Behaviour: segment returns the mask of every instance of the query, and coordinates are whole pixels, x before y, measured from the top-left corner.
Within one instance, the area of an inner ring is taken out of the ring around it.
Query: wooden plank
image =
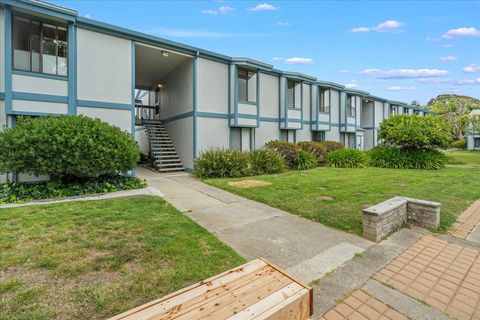
[[[273,272],[245,285],[240,288],[225,295],[187,313],[174,319],[177,320],[209,319],[224,319],[228,316],[223,316],[224,313],[231,314],[235,314],[234,310],[243,309],[245,305],[253,304],[245,300],[246,297],[250,297],[250,300],[256,302],[255,298],[259,295],[261,297],[268,295],[268,293],[263,293],[264,288],[273,287],[274,289],[284,287],[287,281],[291,283],[291,280],[284,277],[281,273],[275,270]]]
[[[313,288],[309,285],[305,283],[301,280],[287,272],[283,270],[263,257],[258,258],[260,259],[269,265],[281,272],[286,276],[293,280],[295,282],[301,285],[306,289],[309,291],[309,298],[310,316],[313,315]]]
[[[290,283],[290,284],[282,288],[277,291],[254,304],[246,308],[240,312],[227,318],[220,318],[218,319],[240,320],[253,319],[270,309],[274,306],[279,304],[286,300],[290,297],[303,290],[306,290],[300,284],[296,283]]]
[[[156,320],[166,320],[175,319],[182,314],[189,312],[196,308],[199,308],[213,300],[220,299],[224,295],[237,290],[243,286],[249,286],[258,279],[277,271],[272,266],[267,265],[254,272],[248,274],[240,278],[225,284],[217,288],[210,290],[203,295],[198,296],[180,305],[176,306],[172,309],[153,317]]]
[[[210,290],[217,288],[241,277],[245,275],[253,272],[267,265],[267,263],[260,259],[255,259],[248,263],[215,276],[190,286],[168,295],[127,311],[111,318],[108,320],[115,320],[126,319],[130,320],[141,319],[145,319],[153,316],[163,311],[160,310],[169,310],[193,298],[204,294]]]
[[[275,320],[280,319],[284,320],[288,319],[299,320],[304,320],[309,318],[310,314],[310,304],[309,292],[306,288],[301,290],[281,303],[263,313],[254,319],[257,320]]]

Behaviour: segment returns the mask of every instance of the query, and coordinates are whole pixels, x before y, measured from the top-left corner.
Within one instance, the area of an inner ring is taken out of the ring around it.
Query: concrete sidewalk
[[[329,272],[336,269],[352,258],[356,253],[360,253],[375,244],[362,238],[336,230],[272,207],[234,195],[224,191],[204,184],[194,179],[185,173],[160,174],[144,168],[138,168],[137,173],[139,177],[147,179],[149,185],[157,189],[163,193],[167,201],[218,237],[247,259],[263,257],[295,275],[307,283],[320,278]]]

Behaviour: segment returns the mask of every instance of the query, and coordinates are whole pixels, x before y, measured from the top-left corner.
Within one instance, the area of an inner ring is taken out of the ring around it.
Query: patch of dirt
[[[324,201],[332,201],[336,198],[330,196],[324,195],[320,196],[315,197],[315,200]]]
[[[362,209],[365,209],[370,207],[374,205],[367,203],[363,204],[362,205]]]
[[[234,181],[228,182],[228,185],[231,186],[239,188],[251,188],[262,187],[272,185],[272,183],[264,181],[254,180],[243,180],[239,181]]]

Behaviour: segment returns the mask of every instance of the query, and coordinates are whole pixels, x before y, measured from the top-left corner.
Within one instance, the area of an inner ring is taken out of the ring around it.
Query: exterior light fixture
[[[161,54],[163,57],[168,57],[169,56],[169,52],[167,51],[163,51],[162,49]]]
[[[162,84],[158,84],[158,88],[160,89],[163,89],[164,87],[164,85]]]

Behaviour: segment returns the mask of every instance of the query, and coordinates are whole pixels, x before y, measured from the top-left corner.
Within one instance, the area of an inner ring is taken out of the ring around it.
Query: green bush
[[[97,119],[81,116],[20,118],[15,127],[6,129],[0,133],[0,171],[7,172],[20,172],[32,174],[38,176],[43,174],[50,175],[53,179],[72,180],[76,178],[97,177],[101,175],[112,175],[134,169],[139,159],[139,148],[132,135]]]
[[[344,145],[342,143],[334,141],[324,141],[326,142],[321,142],[326,148],[326,152],[329,153],[336,150],[343,149],[344,147]]]
[[[137,189],[146,187],[146,182],[134,177],[122,175],[116,175],[112,176],[102,176],[94,178],[90,178],[80,179],[76,181],[64,182],[60,180],[55,180],[46,182],[34,183],[12,183],[0,185],[0,204],[5,203],[11,203],[37,200],[77,196],[100,193],[113,192],[123,190]]]
[[[291,168],[295,165],[298,159],[301,148],[296,144],[290,142],[274,140],[275,141],[270,141],[266,143],[265,148],[273,150],[279,153],[281,157],[285,160],[286,164]]]
[[[386,146],[377,146],[369,151],[370,161],[370,165],[376,167],[387,168],[410,169],[420,169],[437,170],[445,167],[449,160],[445,154],[436,150],[416,150],[402,149]]]
[[[298,158],[292,166],[292,169],[297,170],[303,170],[312,169],[312,168],[316,167],[317,161],[314,155],[313,155],[309,152],[304,150],[300,150]]]
[[[238,151],[234,151],[219,149],[213,149],[202,153],[195,161],[195,168],[193,172],[195,176],[203,178],[210,177],[226,178],[243,177],[251,174],[250,158],[248,153]]]
[[[319,166],[323,165],[325,163],[325,159],[327,155],[327,148],[325,144],[320,142],[307,141],[303,141],[298,143],[301,149],[310,153],[315,157],[316,161],[316,165]]]
[[[249,160],[250,162],[251,174],[254,175],[273,174],[283,172],[285,169],[285,163],[283,159],[276,151],[269,149],[262,149],[258,150],[255,150],[249,153]]]
[[[343,148],[330,152],[327,156],[327,166],[339,168],[363,168],[367,167],[369,159],[367,154],[364,152],[359,150],[347,148]]]
[[[439,148],[447,148],[450,144],[452,139],[448,123],[443,119],[437,116],[431,115],[424,116],[414,115],[405,115],[395,115],[385,120],[381,123],[380,130],[378,134],[378,138],[383,140],[385,144],[396,147],[406,149],[414,149],[433,150]]]
[[[464,139],[460,140],[458,140],[453,142],[450,146],[451,148],[462,149],[466,149],[467,147],[467,141]]]

